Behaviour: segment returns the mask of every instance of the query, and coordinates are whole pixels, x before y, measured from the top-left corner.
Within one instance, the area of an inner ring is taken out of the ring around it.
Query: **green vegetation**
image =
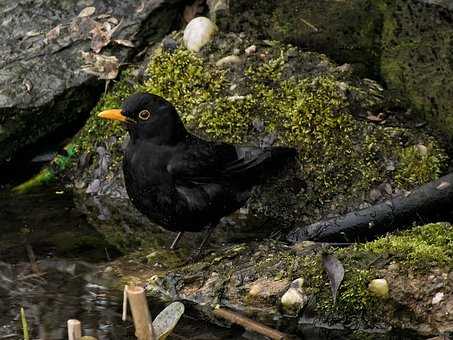
[[[438,178],[445,165],[445,157],[436,144],[430,143],[426,146],[423,145],[409,146],[400,150],[399,157],[399,166],[396,171],[395,178],[396,182],[402,187],[408,189],[434,180]]]

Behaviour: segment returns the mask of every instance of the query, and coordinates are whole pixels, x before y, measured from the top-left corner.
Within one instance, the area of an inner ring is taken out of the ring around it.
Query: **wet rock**
[[[91,30],[101,24],[119,26],[112,34],[113,39],[133,40],[135,48],[118,45],[110,45],[108,54],[113,55],[122,63],[131,60],[132,56],[145,45],[163,37],[169,30],[178,13],[178,0],[163,0],[156,6],[153,1],[143,1],[142,6],[135,1],[119,1],[93,0],[88,8],[83,2],[75,3],[27,0],[19,3],[11,0],[3,0],[0,6],[0,37],[0,118],[3,127],[0,131],[0,166],[14,157],[17,152],[31,149],[38,139],[52,135],[56,130],[69,126],[86,118],[89,112],[104,90],[104,82],[81,70],[83,62],[80,52],[88,52],[91,47]],[[107,13],[107,17],[99,20],[98,16]],[[109,19],[115,19],[117,24],[108,23]]]
[[[369,283],[368,288],[371,293],[376,296],[383,299],[388,298],[389,294],[389,287],[388,283],[386,279],[374,279]]]
[[[184,42],[186,47],[190,50],[197,52],[210,41],[211,41],[218,29],[216,25],[212,21],[205,17],[197,17],[190,21],[186,27],[184,31]]]

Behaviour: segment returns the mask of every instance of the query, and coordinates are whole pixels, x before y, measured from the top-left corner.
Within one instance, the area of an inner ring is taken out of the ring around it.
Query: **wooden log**
[[[142,287],[132,286],[128,286],[126,289],[127,299],[129,303],[132,314],[133,319],[135,328],[135,335],[138,340],[155,340],[154,330],[152,326],[152,321],[149,310],[144,289]]]
[[[271,328],[263,324],[258,322],[225,308],[217,307],[214,310],[214,315],[222,318],[234,324],[240,325],[246,329],[265,336],[272,339],[278,340],[287,339],[288,335],[277,330]]]
[[[372,238],[400,228],[409,228],[415,223],[424,223],[440,221],[445,221],[453,209],[453,172],[435,181],[431,182],[405,194],[367,208],[349,213],[345,215],[314,223],[308,226],[295,228],[288,234],[287,239],[293,244],[304,240],[346,242],[368,240]]]
[[[68,335],[68,340],[81,340],[82,336],[81,327],[81,322],[78,320],[74,319],[70,319],[67,321]]]

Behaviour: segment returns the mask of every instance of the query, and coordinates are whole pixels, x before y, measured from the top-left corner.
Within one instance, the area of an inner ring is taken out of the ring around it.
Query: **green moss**
[[[270,134],[276,134],[279,144],[294,146],[300,150],[300,162],[304,178],[313,184],[314,194],[300,199],[317,199],[324,201],[338,194],[358,195],[375,183],[381,183],[388,175],[383,164],[384,159],[394,160],[400,157],[400,145],[394,137],[394,129],[378,127],[356,120],[352,115],[351,96],[370,109],[382,100],[374,86],[342,82],[342,75],[326,70],[305,74],[296,72],[297,65],[321,63],[328,67],[334,67],[327,59],[309,53],[303,54],[293,47],[275,42],[263,50],[263,59],[248,57],[240,67],[244,76],[238,80],[238,71],[233,68],[217,68],[211,60],[220,52],[211,46],[207,49],[214,54],[207,56],[196,54],[182,48],[170,53],[158,48],[149,64],[147,73],[149,77],[142,89],[162,96],[174,104],[188,127],[208,138],[230,142],[243,143],[254,141]],[[406,158],[398,172],[398,184],[403,184],[404,176],[416,168],[417,180],[407,179],[411,186],[418,185],[438,176],[438,167],[427,167],[425,163]],[[253,127],[254,121],[263,121],[265,131],[257,132]],[[437,151],[436,156],[440,163],[444,160]],[[231,86],[239,88],[231,91]]]
[[[425,146],[423,145],[409,146],[400,150],[399,155],[399,165],[395,175],[395,179],[399,186],[406,188],[411,188],[437,179],[441,173],[444,167],[445,157],[441,150],[434,143],[430,143]]]
[[[404,231],[399,234],[387,236],[375,241],[367,243],[357,248],[359,252],[362,250],[370,252],[373,255],[384,255],[404,264],[413,269],[415,268],[424,269],[432,267],[434,265],[441,266],[453,263],[453,228],[450,224],[440,223],[436,223],[414,228],[410,230]]]
[[[114,136],[118,138],[123,137],[125,131],[119,122],[114,122],[100,119],[96,116],[101,111],[109,109],[120,108],[126,98],[138,90],[138,84],[134,83],[132,74],[134,70],[130,69],[121,75],[121,80],[115,83],[111,91],[107,92],[101,99],[92,111],[90,116],[84,128],[75,138],[74,143],[77,147],[77,152],[92,152],[95,148],[99,141],[105,140],[106,136]]]

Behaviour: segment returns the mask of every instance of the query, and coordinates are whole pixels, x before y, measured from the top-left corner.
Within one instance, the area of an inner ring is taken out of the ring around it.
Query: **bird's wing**
[[[272,147],[262,148],[250,146],[237,146],[226,144],[211,144],[188,148],[186,152],[175,155],[168,164],[167,169],[175,179],[182,179],[196,181],[216,181],[233,177],[252,175],[256,172],[272,164],[295,155],[296,150],[288,148]]]
[[[176,180],[209,182],[215,179],[221,179],[223,176],[223,170],[231,163],[237,160],[236,152],[234,147],[226,144],[203,144],[201,145],[192,145],[183,152],[175,154],[168,163],[167,170]]]

